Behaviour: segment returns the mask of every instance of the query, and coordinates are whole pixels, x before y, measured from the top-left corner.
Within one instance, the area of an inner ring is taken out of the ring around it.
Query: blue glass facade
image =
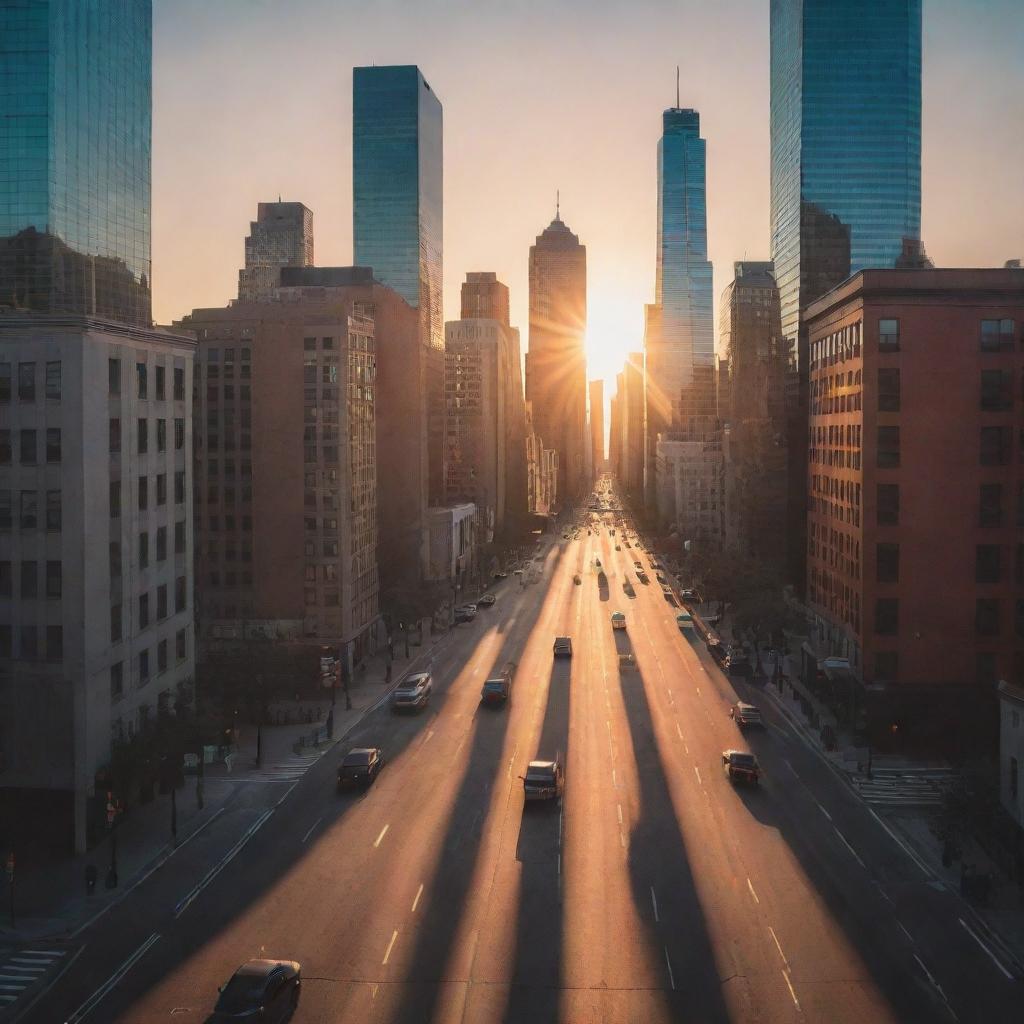
[[[0,305],[43,312],[93,315],[132,324],[150,324],[151,245],[150,240],[152,24],[151,0],[0,0],[0,223]]]
[[[921,0],[771,0],[771,245],[781,297],[783,332],[794,346],[798,338],[800,309],[851,274],[863,269],[893,266],[901,253],[904,239],[920,239],[921,137]]]
[[[375,278],[398,292],[412,307],[420,309],[424,341],[434,348],[443,348],[444,333],[442,303],[443,210],[442,105],[416,66],[355,67],[353,74],[353,203],[355,264],[372,267]]]

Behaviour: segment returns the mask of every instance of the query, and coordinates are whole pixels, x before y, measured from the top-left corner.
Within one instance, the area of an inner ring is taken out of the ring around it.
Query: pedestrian
[[[97,867],[91,862],[85,866],[85,879],[87,890],[87,894],[91,896],[94,892],[97,880]]]

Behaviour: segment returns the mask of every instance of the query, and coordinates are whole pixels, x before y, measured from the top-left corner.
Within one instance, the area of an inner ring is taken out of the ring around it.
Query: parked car
[[[684,601],[691,602],[699,602],[699,597],[696,590],[688,588],[681,591],[681,596]]]
[[[599,558],[595,558],[595,564],[594,562],[596,568],[600,569],[602,564]]]
[[[615,550],[618,551],[622,550],[621,549],[620,543],[615,545]]]
[[[475,619],[477,612],[477,606],[474,604],[467,604],[459,606],[454,609],[454,619],[455,623],[465,622],[469,622]]]
[[[693,620],[691,614],[686,611],[679,613],[676,617],[676,622],[677,626],[680,630],[693,629]]]
[[[634,560],[633,564],[635,569],[640,570],[642,570],[642,563],[638,560]]]
[[[581,577],[579,573],[575,573],[573,576],[573,582],[576,586],[581,584]]]
[[[719,639],[710,636],[706,641],[706,646],[709,652],[714,659],[721,664],[725,658],[727,653],[726,649]]]
[[[734,750],[725,750],[722,755],[724,769],[730,781],[755,784],[759,782],[760,769],[755,755],[749,752]]]
[[[755,705],[740,701],[733,705],[730,709],[730,717],[742,728],[753,726],[762,727],[763,723],[760,710]]]
[[[361,786],[365,787],[371,784],[375,779],[384,765],[384,756],[380,748],[353,748],[346,755],[338,769],[337,784],[339,789]]]
[[[541,801],[558,801],[562,794],[564,786],[564,771],[558,758],[551,761],[532,761],[528,764],[526,775],[521,777],[524,783],[524,794],[526,802]]]
[[[391,706],[394,711],[407,710],[419,710],[428,706],[432,693],[432,677],[430,672],[420,672],[408,676],[401,680],[391,695]]]
[[[647,585],[649,582],[649,578],[646,573],[642,570],[637,570],[637,578],[642,584]]]
[[[496,599],[493,594],[487,593],[482,596],[476,603],[478,607],[491,607],[496,603]]]
[[[554,657],[572,657],[572,642],[571,637],[564,636],[555,638],[553,648],[553,653]]]
[[[613,629],[618,630],[626,630],[627,626],[625,616],[621,611],[617,611],[611,614],[611,624]]]
[[[627,578],[623,582],[623,589],[627,596],[631,597],[635,597],[635,590],[631,583]]]
[[[274,1024],[289,1020],[298,1004],[301,986],[301,965],[294,961],[263,959],[255,959],[246,962],[237,969],[227,983],[221,986],[210,1024],[226,1024],[240,1020]]]
[[[499,674],[486,680],[483,685],[481,693],[481,703],[488,706],[498,706],[507,704],[510,699],[512,686],[516,665],[512,662],[507,662]]]
[[[497,571],[493,573],[493,580],[501,580],[507,578],[509,574],[505,571]]]
[[[730,648],[723,662],[723,666],[728,673],[732,675],[747,677],[753,675],[753,667],[747,654],[741,648]]]
[[[661,589],[663,596],[667,599],[673,599],[674,597],[673,592],[671,586],[666,583],[661,583]]]

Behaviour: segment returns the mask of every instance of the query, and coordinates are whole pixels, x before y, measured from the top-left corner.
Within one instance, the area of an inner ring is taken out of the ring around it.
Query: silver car
[[[428,671],[410,675],[401,681],[392,693],[391,704],[393,710],[418,710],[428,705],[432,692],[432,676]]]

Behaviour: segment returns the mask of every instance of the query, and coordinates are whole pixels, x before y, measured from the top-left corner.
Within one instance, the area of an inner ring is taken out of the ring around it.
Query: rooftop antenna
[[[560,219],[560,191],[556,189],[556,221]]]
[[[676,73],[676,109],[680,109],[680,85],[679,74],[680,70],[677,64]]]

